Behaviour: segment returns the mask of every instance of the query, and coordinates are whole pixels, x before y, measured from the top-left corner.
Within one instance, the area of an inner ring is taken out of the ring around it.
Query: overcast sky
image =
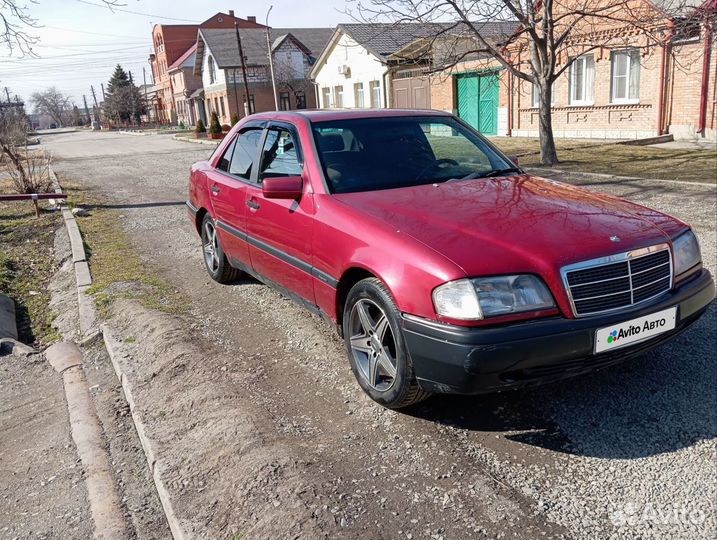
[[[142,67],[146,68],[147,82],[152,80],[147,58],[152,50],[151,30],[154,24],[184,24],[199,23],[219,11],[227,12],[232,8],[239,17],[254,15],[263,23],[269,6],[274,5],[268,24],[274,27],[331,27],[340,22],[348,22],[349,17],[341,12],[347,8],[344,0],[121,0],[126,5],[112,12],[98,0],[17,0],[21,4],[26,4],[31,14],[41,27],[28,30],[41,39],[34,49],[40,58],[9,58],[7,50],[0,48],[0,89],[6,87],[26,100],[32,92],[54,85],[71,97],[81,107],[84,93],[91,106],[90,84],[94,86],[100,101],[101,97],[100,82],[106,84],[117,62],[133,73],[136,82],[142,84]]]

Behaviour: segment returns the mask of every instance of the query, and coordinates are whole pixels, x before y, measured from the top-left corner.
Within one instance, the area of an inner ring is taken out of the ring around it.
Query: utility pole
[[[93,99],[94,105],[93,111],[94,115],[94,118],[95,122],[99,122],[99,106],[97,100],[95,91],[93,85],[91,85],[91,91]]]
[[[106,99],[104,85],[105,84],[101,83],[101,88],[103,99],[103,101],[106,101]]]
[[[131,115],[131,123],[134,124],[136,116],[136,108],[135,99],[134,86],[132,73],[133,72],[129,71],[130,91]]]
[[[233,87],[235,98],[235,109],[236,107],[237,119],[239,116],[239,100],[237,88],[237,70],[235,67],[233,70]]]
[[[6,86],[4,87],[7,98],[7,102],[10,103],[11,101],[9,90],[10,89]]]
[[[267,46],[271,77],[275,107],[275,111],[279,110],[277,93],[273,61],[273,57],[270,38],[270,28],[268,24],[269,14],[273,8],[272,4],[267,12],[265,23],[266,28],[266,32]]]
[[[247,76],[245,60],[242,45],[241,38],[239,30],[238,23],[235,21],[234,23],[239,54],[240,58],[241,65],[243,78],[243,82],[245,95],[245,101],[244,108],[246,117],[250,112],[249,104],[250,97]]]
[[[86,95],[84,93],[83,95],[83,99],[85,111],[87,118],[88,123],[91,124],[91,117],[89,111],[89,109],[87,103]]]

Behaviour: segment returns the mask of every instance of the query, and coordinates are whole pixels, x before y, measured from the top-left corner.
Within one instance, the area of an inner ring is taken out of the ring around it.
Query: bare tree
[[[71,109],[71,102],[70,97],[66,96],[55,87],[51,87],[43,91],[33,93],[30,98],[32,104],[36,113],[49,115],[56,123],[59,128],[63,126]]]
[[[39,193],[48,191],[51,186],[49,171],[50,157],[47,153],[28,150],[27,139],[29,125],[24,110],[23,103],[17,98],[0,104],[0,166],[9,177],[16,192],[21,193]],[[39,212],[37,201],[34,201],[37,214]]]
[[[19,0],[0,0],[0,43],[6,47],[10,55],[17,54],[21,56],[36,56],[32,48],[38,41],[38,37],[32,34],[32,29],[39,28],[37,20],[31,16],[28,6]],[[126,5],[117,0],[100,0],[110,8]],[[31,0],[31,3],[36,4],[36,0]]]
[[[695,9],[695,0],[662,0],[651,2],[643,0],[347,0],[355,6],[348,12],[360,22],[419,23],[437,23],[431,37],[427,39],[424,32],[416,39],[424,45],[413,48],[412,60],[431,64],[433,71],[446,70],[469,58],[484,58],[505,68],[508,75],[536,86],[539,96],[539,128],[542,164],[557,164],[558,159],[553,136],[551,106],[553,83],[571,64],[576,57],[598,48],[617,46],[638,35],[642,47],[663,46],[682,29],[691,28],[702,23],[713,29],[715,16],[714,0],[705,0],[702,8]],[[514,31],[504,40],[496,40],[484,30],[484,22],[514,21]]]

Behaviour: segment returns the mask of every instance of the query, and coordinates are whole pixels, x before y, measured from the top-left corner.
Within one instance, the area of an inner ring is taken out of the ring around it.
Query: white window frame
[[[532,84],[531,95],[531,103],[533,108],[539,108],[540,103],[539,102],[539,88],[537,84]],[[552,86],[551,99],[551,107],[555,105],[555,82],[550,86]]]
[[[207,66],[210,84],[215,84],[217,75],[215,62],[212,55],[208,55]]]
[[[569,68],[569,89],[568,102],[570,106],[590,106],[594,105],[594,94],[595,62],[593,54],[585,54],[574,59]],[[575,96],[575,81],[577,77],[577,70],[576,68],[578,63],[582,63],[582,79],[581,84],[583,92],[583,98],[578,100]],[[588,59],[592,59],[592,77],[589,77],[588,70]],[[588,84],[592,81],[592,85]]]
[[[365,92],[363,82],[358,82],[354,84],[354,102],[355,100],[354,106],[357,108],[365,108]]]
[[[641,101],[639,100],[640,88],[640,71],[639,50],[635,48],[628,48],[626,49],[611,51],[610,82],[610,104],[637,104]],[[615,97],[616,89],[615,64],[615,57],[618,55],[625,55],[627,60],[626,85],[625,84],[626,97]],[[638,57],[637,92],[638,98],[629,98],[630,91],[633,59],[633,55]]]
[[[334,107],[339,108],[344,108],[343,97],[343,85],[335,85],[333,88],[333,92],[334,96],[333,97]]]
[[[381,86],[380,81],[374,80],[369,83],[370,100],[370,104],[371,108],[382,108],[381,95]],[[376,91],[376,98],[374,101],[374,91]]]
[[[333,101],[333,95],[331,87],[322,87],[322,96],[323,108],[328,109],[334,108],[333,107],[332,99]]]

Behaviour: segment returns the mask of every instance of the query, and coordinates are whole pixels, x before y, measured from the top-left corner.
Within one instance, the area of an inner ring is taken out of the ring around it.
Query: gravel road
[[[102,133],[74,133],[45,137],[42,144],[60,158],[56,171],[98,192],[119,214],[136,248],[148,262],[156,263],[164,276],[192,300],[187,340],[207,340],[237,358],[237,367],[257,373],[248,391],[274,422],[262,428],[279,435],[299,456],[310,448],[313,456],[325,463],[323,489],[341,499],[344,512],[335,525],[352,536],[429,537],[508,537],[715,538],[717,402],[714,305],[696,326],[673,342],[634,361],[583,378],[518,393],[493,396],[434,398],[405,413],[386,412],[363,396],[354,381],[339,340],[327,326],[269,288],[249,280],[229,288],[210,282],[202,265],[198,243],[184,208],[189,164],[210,154],[211,148],[174,141],[165,136],[136,137]],[[583,180],[569,175],[559,179],[623,197],[671,213],[692,223],[702,243],[705,264],[714,274],[716,193],[713,187],[654,181]]]

